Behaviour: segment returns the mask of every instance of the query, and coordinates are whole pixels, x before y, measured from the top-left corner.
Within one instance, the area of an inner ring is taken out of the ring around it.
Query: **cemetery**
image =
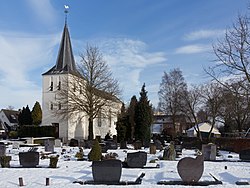
[[[126,149],[120,149],[120,144],[111,140],[107,141],[101,140],[101,144],[97,140],[89,144],[77,142],[78,146],[70,146],[64,145],[58,140],[47,138],[39,145],[28,146],[17,141],[6,140],[1,142],[0,147],[1,176],[0,179],[4,187],[18,186],[33,187],[41,187],[45,186],[56,187],[78,187],[83,185],[86,187],[94,185],[98,187],[107,186],[115,187],[120,186],[159,187],[164,184],[173,187],[208,186],[235,187],[245,185],[249,185],[250,181],[249,173],[250,171],[250,154],[249,149],[245,149],[238,153],[219,149],[214,143],[203,144],[201,149],[185,149],[180,142],[176,147],[174,142],[162,144],[161,148],[152,143],[149,148],[145,148],[138,142],[131,144],[126,144]],[[99,152],[93,151],[97,143]],[[107,149],[103,152],[103,146]],[[91,158],[90,155],[96,156]],[[36,138],[33,140],[40,140]]]

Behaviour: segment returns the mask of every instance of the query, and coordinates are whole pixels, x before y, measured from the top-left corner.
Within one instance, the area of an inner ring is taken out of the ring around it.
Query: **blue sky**
[[[247,13],[248,0],[125,0],[48,0],[10,0],[1,2],[0,26],[0,108],[12,106],[18,109],[28,104],[31,109],[36,101],[42,101],[42,78],[41,74],[45,72],[55,64],[59,45],[64,24],[64,4],[69,5],[68,22],[75,58],[79,63],[79,55],[84,49],[87,43],[98,46],[112,70],[115,77],[120,81],[120,85],[123,92],[122,100],[128,103],[134,94],[139,98],[139,93],[144,82],[145,82],[149,98],[153,104],[157,106],[159,86],[164,71],[168,72],[175,68],[180,68],[188,84],[204,83],[208,78],[204,73],[203,68],[212,65],[214,57],[212,51],[212,45],[218,38],[223,37],[225,30],[231,26],[239,13]]]

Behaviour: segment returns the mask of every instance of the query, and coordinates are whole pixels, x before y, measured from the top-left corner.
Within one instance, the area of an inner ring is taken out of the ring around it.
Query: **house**
[[[197,133],[198,127],[201,134],[201,135],[206,136],[208,136],[209,131],[210,133],[211,127],[212,129],[212,137],[220,137],[221,134],[218,129],[214,127],[212,128],[212,125],[206,122],[202,123],[200,123],[191,128],[187,130],[187,136],[190,137],[197,137]]]
[[[19,126],[18,121],[18,119],[19,111],[4,109],[3,108],[0,112],[0,119],[1,129],[5,129],[5,130],[7,129],[8,131],[13,130],[17,130],[18,126]]]
[[[61,41],[57,58],[56,63],[53,67],[42,75],[43,84],[42,89],[42,107],[43,111],[42,120],[42,125],[50,125],[55,126],[58,134],[58,138],[62,139],[63,142],[66,143],[72,138],[77,139],[88,139],[88,127],[89,123],[88,116],[82,111],[76,112],[72,115],[66,115],[62,116],[58,115],[63,108],[63,107],[67,108],[68,104],[63,102],[59,99],[58,95],[63,86],[69,91],[71,89],[76,87],[81,88],[81,84],[83,80],[79,82],[74,82],[73,86],[72,80],[76,79],[83,79],[79,75],[75,62],[72,48],[70,36],[67,23],[65,18],[65,23],[62,35]],[[105,109],[101,109],[106,111],[108,115],[104,117],[101,112],[98,117],[94,119],[93,125],[93,129],[94,137],[98,135],[104,138],[107,133],[111,133],[112,135],[116,135],[116,127],[117,115],[120,110],[122,103],[118,100],[113,100],[114,104],[115,103],[113,108]],[[77,92],[76,90],[75,95],[82,95],[81,91]],[[79,85],[74,85],[76,83]]]
[[[153,117],[153,123],[151,126],[151,133],[154,134],[165,134],[169,136],[173,136],[178,135],[185,133],[185,130],[193,126],[195,124],[191,122],[183,115],[177,115],[175,118],[175,125],[173,125],[172,115],[168,115],[159,113],[155,113]]]

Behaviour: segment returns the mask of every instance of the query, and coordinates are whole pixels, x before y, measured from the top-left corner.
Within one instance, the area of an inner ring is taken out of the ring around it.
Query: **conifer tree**
[[[132,141],[135,137],[134,138],[135,124],[135,109],[138,102],[136,97],[135,95],[131,98],[130,103],[130,104],[127,110],[128,122],[126,134],[126,137],[128,138],[128,142],[130,140]]]
[[[42,119],[42,110],[40,105],[38,101],[36,101],[36,103],[34,105],[31,113],[32,115],[33,124],[35,125],[39,125],[41,123]]]
[[[20,126],[21,125],[32,125],[33,122],[31,112],[27,104],[26,108],[23,107],[22,111],[20,113],[18,118]]]
[[[97,139],[95,139],[94,143],[91,150],[88,155],[89,160],[92,161],[97,161],[101,160],[102,155],[101,150],[101,148]]]
[[[147,96],[147,92],[145,89],[145,83],[144,83],[141,90],[140,94],[140,98],[136,106],[135,111],[135,136],[136,140],[141,140],[144,146],[148,147],[150,142],[151,134],[150,128],[152,123],[153,117],[153,113],[152,106],[149,101]]]
[[[122,105],[120,114],[118,115],[118,119],[116,125],[117,134],[117,138],[118,142],[126,141],[126,134],[127,130],[126,123],[127,116],[126,115],[126,111],[124,103]]]

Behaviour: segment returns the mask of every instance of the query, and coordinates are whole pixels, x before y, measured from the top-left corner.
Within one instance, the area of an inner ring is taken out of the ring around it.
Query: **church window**
[[[50,86],[50,91],[53,91],[53,77],[51,77]]]
[[[109,113],[109,127],[111,127],[112,123],[112,113],[110,108]]]
[[[61,88],[61,81],[59,81],[58,84],[58,90],[62,89]]]
[[[59,101],[58,106],[58,110],[61,110],[61,103]]]
[[[98,118],[98,127],[101,127],[102,124],[101,113],[99,113]]]
[[[53,110],[53,103],[51,103],[50,106],[50,110]]]

